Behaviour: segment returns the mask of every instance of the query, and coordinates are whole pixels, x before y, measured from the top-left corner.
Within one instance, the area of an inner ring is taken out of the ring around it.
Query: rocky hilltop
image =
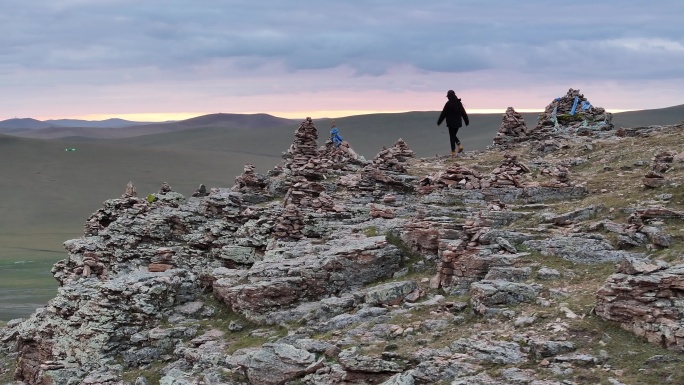
[[[46,384],[208,384],[401,384],[522,384],[531,385],[684,383],[684,246],[684,125],[614,129],[604,111],[587,104],[577,90],[565,98],[555,99],[532,130],[511,107],[504,115],[500,133],[488,151],[468,152],[459,157],[417,158],[401,138],[370,161],[355,154],[350,143],[318,145],[319,132],[310,118],[301,123],[282,163],[263,176],[248,164],[232,188],[200,187],[189,198],[164,183],[157,192],[141,197],[131,182],[121,197],[109,200],[86,221],[83,237],[63,243],[69,255],[51,270],[60,285],[57,296],[27,319],[13,320],[0,330],[0,383]],[[580,105],[582,118],[570,118],[569,104]]]

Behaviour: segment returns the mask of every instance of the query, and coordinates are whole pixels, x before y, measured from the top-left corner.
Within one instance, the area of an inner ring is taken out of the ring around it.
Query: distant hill
[[[11,119],[0,121],[0,129],[30,129],[28,130],[47,128],[52,126],[48,123],[42,122],[42,121],[30,118],[14,118]]]
[[[613,115],[613,124],[617,127],[633,127],[655,125],[661,125],[676,124],[684,121],[684,104],[665,108],[617,113]]]
[[[185,120],[174,122],[139,124],[132,126],[108,129],[104,129],[97,127],[53,127],[31,130],[4,132],[8,134],[29,138],[46,139],[57,139],[69,137],[78,137],[104,139],[124,138],[163,133],[168,133],[192,129],[219,127],[239,130],[288,126],[293,124],[293,120],[281,118],[266,114],[238,114],[217,113],[197,117]]]
[[[52,126],[65,127],[79,127],[102,128],[117,128],[134,126],[139,125],[151,124],[151,122],[140,122],[132,121],[116,118],[111,118],[106,120],[96,121],[72,119],[67,119],[45,120],[44,122],[48,123]]]

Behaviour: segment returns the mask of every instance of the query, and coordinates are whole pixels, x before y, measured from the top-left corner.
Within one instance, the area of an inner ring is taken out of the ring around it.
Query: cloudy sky
[[[579,88],[592,104],[612,110],[655,108],[684,104],[684,1],[576,0],[569,2],[468,0],[315,0],[2,0],[0,19],[0,120],[17,117],[100,119],[114,117],[142,120],[176,119],[218,112],[250,113],[263,112],[285,117],[331,117],[380,111],[441,110],[447,89],[454,89],[469,111],[502,110],[511,105],[518,110],[539,110],[570,88]]]

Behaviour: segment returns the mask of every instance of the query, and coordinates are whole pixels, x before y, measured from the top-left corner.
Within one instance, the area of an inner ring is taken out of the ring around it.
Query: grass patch
[[[367,237],[371,237],[378,236],[379,234],[377,227],[373,226],[370,226],[363,229],[363,234]]]
[[[599,370],[592,373],[604,381],[611,377],[617,377],[621,382],[639,384],[659,384],[663,383],[684,384],[684,373],[681,369],[682,365],[682,359],[681,355],[650,343],[630,332],[624,330],[614,323],[604,320],[597,316],[590,316],[571,323],[571,330],[575,336],[578,349],[585,349],[594,356],[600,357],[603,350],[609,356],[604,366],[619,368],[621,376],[617,376],[614,370]],[[654,358],[660,356],[660,359]]]
[[[14,361],[10,362],[9,361],[9,365],[5,367],[0,367],[0,384],[13,384],[14,382],[14,372],[16,368],[16,365]],[[5,357],[0,357],[0,362],[5,359],[3,358]]]
[[[264,333],[257,335],[252,333],[258,329],[262,329],[256,324],[248,320],[243,316],[234,312],[212,295],[206,295],[203,300],[208,305],[213,306],[216,310],[216,314],[209,319],[200,321],[202,331],[209,329],[217,329],[224,332],[224,340],[228,347],[226,354],[231,354],[239,349],[251,347],[258,347],[265,343],[287,335],[287,328],[281,326],[273,327],[266,329]],[[238,323],[242,326],[242,330],[231,330],[230,326],[233,322]]]
[[[386,241],[391,244],[397,247],[400,251],[402,257],[401,266],[409,268],[409,274],[416,273],[414,269],[414,265],[420,261],[423,261],[423,257],[418,253],[412,250],[400,237],[400,236],[391,231],[385,233]]]
[[[147,369],[139,368],[134,369],[132,368],[126,369],[121,378],[126,382],[135,383],[136,379],[140,377],[145,378],[149,384],[159,384],[162,377],[162,370],[166,365],[166,363],[160,362],[153,362]]]

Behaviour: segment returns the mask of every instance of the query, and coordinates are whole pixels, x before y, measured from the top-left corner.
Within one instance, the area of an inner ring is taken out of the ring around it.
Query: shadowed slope
[[[631,111],[613,114],[613,124],[617,127],[633,127],[655,125],[662,125],[677,124],[684,121],[684,104],[665,108],[637,111]]]
[[[105,129],[98,127],[53,127],[38,129],[19,131],[14,130],[5,132],[14,135],[28,138],[49,139],[56,139],[68,137],[82,137],[103,139],[123,138],[162,133],[176,132],[191,129],[218,127],[243,130],[270,127],[280,127],[293,124],[292,120],[280,118],[265,114],[226,114],[221,113],[201,116],[177,122],[156,123],[137,125],[126,127]]]

